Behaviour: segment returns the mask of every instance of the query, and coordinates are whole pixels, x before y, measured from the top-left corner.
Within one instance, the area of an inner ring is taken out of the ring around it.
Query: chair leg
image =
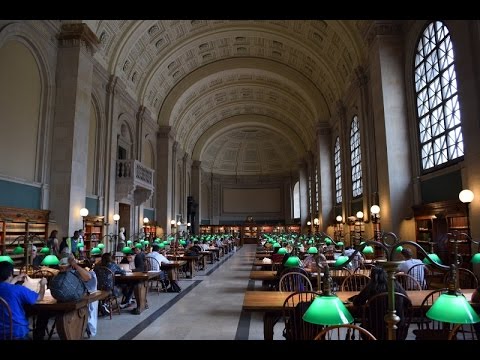
[[[52,336],[55,329],[56,324],[56,320],[54,320],[54,322],[48,335],[48,340],[50,340]]]

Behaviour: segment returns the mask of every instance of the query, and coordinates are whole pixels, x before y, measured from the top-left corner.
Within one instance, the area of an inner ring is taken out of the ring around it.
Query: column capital
[[[56,36],[59,41],[60,47],[74,47],[83,46],[89,51],[92,56],[96,51],[100,42],[96,35],[86,24],[82,23],[78,24],[73,23],[69,24],[62,24],[61,28],[61,32]]]
[[[168,138],[172,140],[174,140],[174,130],[169,126],[160,126],[158,127],[157,138],[162,139],[162,138],[164,139]]]
[[[331,127],[329,123],[323,122],[322,123],[318,123],[316,129],[317,136],[331,135]]]
[[[369,27],[365,34],[365,40],[369,48],[371,46],[376,38],[380,36],[389,36],[400,35],[402,32],[402,22],[398,20],[378,20],[372,22]]]
[[[201,164],[201,161],[197,160],[194,160],[192,163],[192,169],[199,169]]]
[[[369,81],[369,75],[365,68],[363,66],[359,66],[354,69],[355,80],[354,80],[356,85],[360,88],[362,87],[366,87]]]

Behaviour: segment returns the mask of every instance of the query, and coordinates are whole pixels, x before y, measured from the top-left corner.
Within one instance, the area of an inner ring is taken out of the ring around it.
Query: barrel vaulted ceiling
[[[150,110],[159,125],[171,127],[180,146],[196,160],[200,160],[202,168],[209,172],[240,175],[281,174],[296,168],[299,160],[314,147],[317,125],[330,122],[334,105],[344,94],[354,76],[354,69],[363,63],[366,57],[362,34],[369,22],[350,20],[140,20],[87,20],[86,22],[98,36],[100,45],[95,57],[110,73],[119,77],[125,84],[130,95]]]

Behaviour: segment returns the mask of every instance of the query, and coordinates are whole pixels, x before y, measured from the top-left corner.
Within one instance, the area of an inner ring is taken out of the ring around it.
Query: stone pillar
[[[299,188],[300,210],[300,223],[302,232],[306,232],[308,231],[306,223],[308,219],[308,189],[307,185],[308,183],[307,170],[307,163],[303,160],[299,162]]]
[[[284,180],[283,184],[284,192],[284,214],[285,224],[289,224],[293,223],[293,188],[292,181],[291,177],[286,177]]]
[[[82,219],[78,211],[85,206],[87,164],[93,66],[93,56],[98,40],[95,34],[84,24],[63,24],[58,38],[59,46],[57,58],[55,115],[53,126],[53,148],[51,162],[51,182],[50,203],[53,217],[57,222],[59,229],[60,237],[72,235],[74,230],[82,227]]]
[[[193,196],[194,204],[195,205],[192,209],[192,211],[195,211],[195,221],[191,225],[194,233],[199,235],[199,228],[201,216],[201,207],[200,205],[203,200],[201,198],[201,161],[195,160],[192,165],[191,170],[191,196]]]
[[[403,41],[399,26],[391,22],[386,23],[374,23],[367,34],[367,41],[370,46],[369,56],[371,91],[375,138],[375,151],[377,162],[379,205],[381,209],[382,225],[383,230],[399,233],[401,221],[409,214],[413,198],[411,181],[412,175],[410,161],[410,146],[407,113],[406,109]]]
[[[319,230],[326,231],[327,226],[333,223],[333,210],[332,205],[336,199],[334,199],[335,193],[331,191],[334,187],[333,181],[336,179],[332,177],[333,171],[332,167],[333,161],[332,162],[333,157],[331,139],[331,130],[329,124],[319,124],[317,127],[317,141],[318,147],[317,149],[318,155],[319,195]]]
[[[171,226],[170,221],[174,219],[172,206],[173,202],[173,172],[172,170],[174,166],[173,157],[173,151],[174,137],[171,128],[168,126],[164,126],[159,128],[157,136],[157,168],[160,171],[156,171],[157,180],[156,195],[156,208],[158,213],[157,218],[160,226],[164,228],[166,233],[170,233]]]

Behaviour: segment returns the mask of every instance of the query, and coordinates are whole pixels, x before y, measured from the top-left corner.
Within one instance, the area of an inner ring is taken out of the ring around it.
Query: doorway
[[[131,236],[130,225],[130,205],[128,204],[123,203],[119,203],[119,213],[120,217],[119,224],[119,228],[124,226],[125,230],[125,236],[127,240],[129,240]]]

